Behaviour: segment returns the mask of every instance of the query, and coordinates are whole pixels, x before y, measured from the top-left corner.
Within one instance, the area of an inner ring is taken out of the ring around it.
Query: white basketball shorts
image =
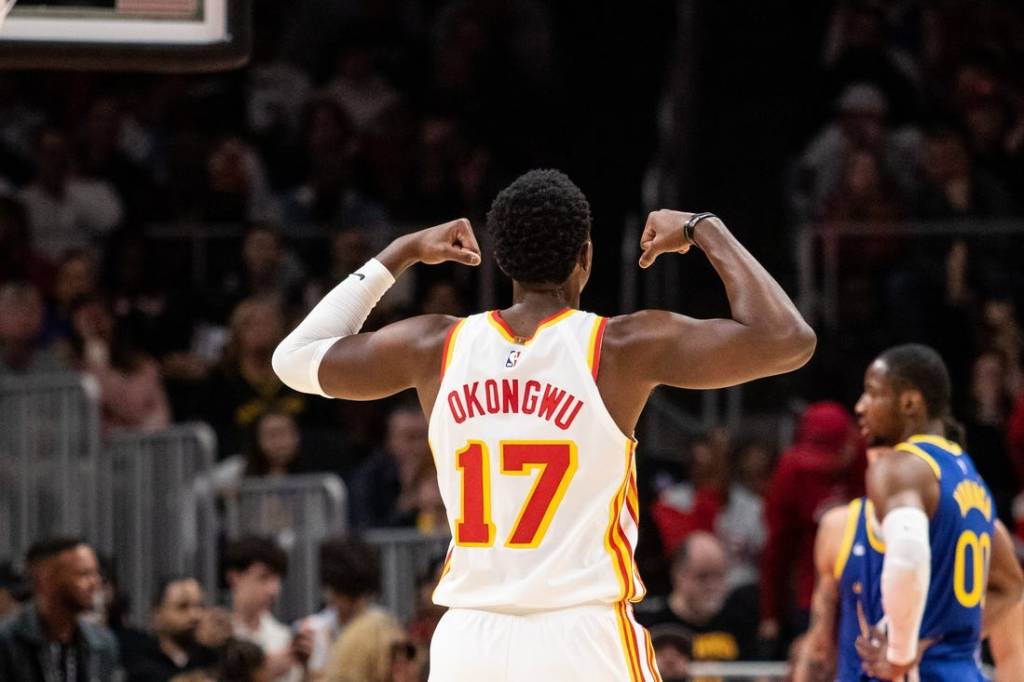
[[[648,632],[634,621],[630,604],[584,606],[518,615],[471,609],[450,609],[442,618],[431,641],[429,682],[595,682],[661,682]]]

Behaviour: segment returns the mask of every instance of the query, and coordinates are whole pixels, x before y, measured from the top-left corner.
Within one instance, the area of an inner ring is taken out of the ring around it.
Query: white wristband
[[[338,339],[358,333],[374,306],[395,282],[395,278],[385,266],[375,259],[371,259],[328,293],[278,346],[273,355],[272,367],[284,384],[297,391],[329,397],[322,389],[319,380],[319,368],[324,356]]]

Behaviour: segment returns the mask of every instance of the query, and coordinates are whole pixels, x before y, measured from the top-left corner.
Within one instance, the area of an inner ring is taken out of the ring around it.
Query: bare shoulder
[[[440,350],[446,341],[449,333],[462,318],[439,314],[429,314],[407,318],[388,325],[381,329],[379,333],[393,335],[407,342],[411,348],[425,351]]]
[[[820,573],[831,574],[840,550],[851,511],[851,504],[845,504],[831,509],[823,515],[818,527],[815,543],[815,563]]]
[[[832,534],[836,532],[842,532],[845,528],[851,509],[851,503],[849,503],[831,508],[823,515],[819,524],[819,532],[827,534]]]
[[[667,335],[673,335],[680,324],[684,323],[688,318],[679,314],[663,310],[647,309],[609,318],[605,333],[605,343],[611,343],[621,347],[654,341]]]
[[[889,501],[912,502],[916,497],[930,514],[936,507],[938,496],[938,482],[937,473],[928,462],[914,454],[899,450],[885,449],[868,468],[866,476],[866,486],[868,495],[875,506],[879,519],[883,518],[888,511]]]

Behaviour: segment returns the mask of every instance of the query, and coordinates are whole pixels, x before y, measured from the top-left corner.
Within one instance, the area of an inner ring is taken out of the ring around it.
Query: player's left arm
[[[431,381],[437,382],[439,356],[446,334],[457,320],[445,315],[425,315],[402,320],[372,333],[358,333],[374,306],[405,270],[417,263],[436,264],[452,261],[474,266],[480,264],[480,250],[468,219],[459,219],[397,238],[374,259],[369,261],[329,292],[278,346],[272,358],[273,369],[285,384],[297,391],[330,397],[363,400],[382,398],[409,388],[422,388]]]
[[[918,656],[919,633],[930,586],[931,552],[929,532],[929,518],[937,505],[939,490],[936,477],[924,461],[908,453],[893,451],[879,458],[869,469],[867,475],[867,493],[874,506],[886,547],[881,578],[882,605],[889,622],[886,658],[896,675],[910,670]]]
[[[983,631],[985,635],[991,634],[994,639],[1000,637],[995,632],[1009,611],[1019,604],[1024,594],[1024,575],[1015,555],[1013,540],[1005,526],[997,519],[995,523],[992,541],[992,551],[983,614]],[[1024,638],[1020,643],[1024,647]],[[1024,679],[1023,676],[1012,679]]]

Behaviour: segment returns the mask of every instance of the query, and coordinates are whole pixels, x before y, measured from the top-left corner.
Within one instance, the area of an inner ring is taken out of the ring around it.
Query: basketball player
[[[811,625],[801,647],[793,682],[850,682],[875,679],[862,671],[864,663],[855,644],[858,638],[872,638],[869,614],[876,616],[882,611],[879,590],[865,587],[879,584],[884,556],[875,546],[879,543],[874,526],[870,526],[867,498],[859,498],[846,505],[832,509],[823,516],[818,528],[815,545],[815,562],[818,572],[813,596]],[[1004,525],[997,521],[993,538],[993,554],[983,611],[983,632],[989,637],[999,680],[1024,680],[1024,601],[1013,602],[1012,596],[1024,582],[1014,555],[1013,542]],[[880,648],[877,658],[885,660],[885,651]]]
[[[949,420],[950,383],[944,363],[934,350],[920,345],[904,345],[887,350],[867,369],[864,392],[856,407],[864,437],[872,447],[867,479],[868,498],[826,515],[819,530],[816,557],[819,574],[813,602],[813,621],[797,678],[803,680],[828,679],[828,663],[834,659],[832,628],[839,611],[839,680],[900,679],[916,667],[922,680],[983,680],[976,658],[983,629],[1002,620],[1021,598],[1022,580],[1007,530],[995,520],[992,499],[968,455],[957,444],[943,437]],[[872,654],[876,642],[885,642],[884,656]],[[876,625],[884,619],[888,629],[884,635]]]
[[[522,175],[496,197],[488,216],[498,266],[514,281],[512,306],[459,319],[438,315],[415,316],[368,334],[356,334],[375,303],[410,265],[450,261],[477,266],[482,258],[470,224],[464,218],[401,237],[329,293],[274,353],[274,368],[286,384],[304,392],[349,399],[376,400],[413,387],[429,420],[429,437],[453,539],[434,600],[449,608],[431,642],[431,679],[437,682],[490,679],[506,681],[577,680],[617,682],[659,679],[649,638],[633,619],[631,603],[641,600],[645,591],[633,560],[638,512],[633,430],[652,389],[661,384],[699,389],[722,387],[796,369],[811,357],[816,338],[783,290],[714,215],[661,210],[650,214],[641,238],[641,267],[649,267],[660,254],[703,250],[722,279],[731,307],[732,319],[697,320],[666,311],[644,311],[609,319],[578,310],[580,295],[592,271],[591,212],[582,192],[560,171],[541,170]]]

